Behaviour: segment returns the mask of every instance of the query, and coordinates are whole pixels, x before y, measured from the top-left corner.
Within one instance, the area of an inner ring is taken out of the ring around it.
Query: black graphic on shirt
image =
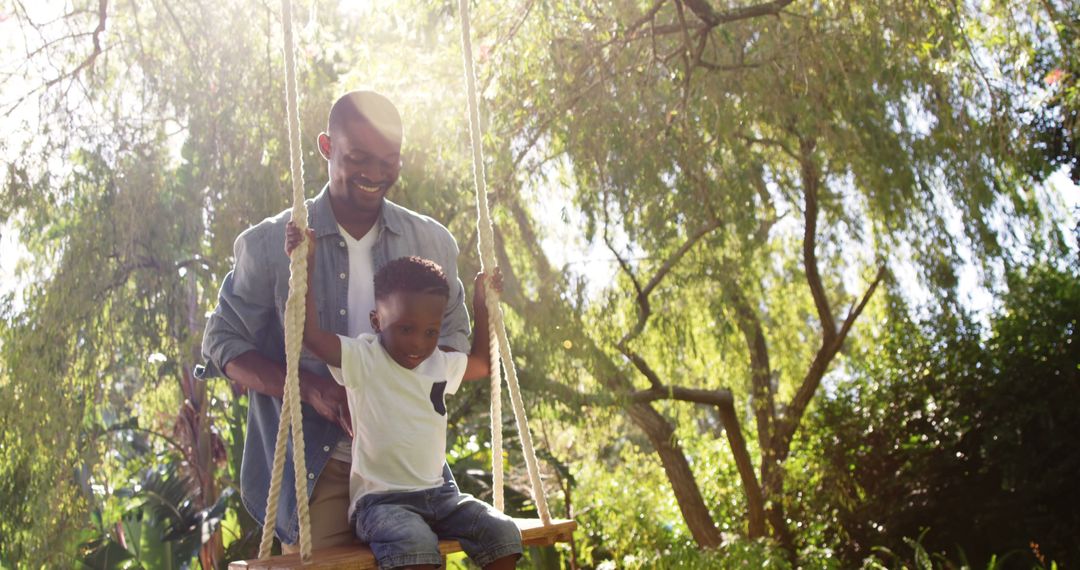
[[[430,398],[435,411],[442,416],[446,416],[446,409],[444,399],[444,395],[447,384],[448,383],[445,381],[433,383],[431,391]]]

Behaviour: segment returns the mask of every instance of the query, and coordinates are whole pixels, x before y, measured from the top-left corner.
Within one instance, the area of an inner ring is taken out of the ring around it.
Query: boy
[[[435,568],[441,564],[438,538],[456,539],[475,563],[490,569],[513,568],[522,551],[520,533],[510,518],[469,495],[460,493],[453,481],[444,482],[442,474],[446,434],[445,394],[454,394],[462,381],[484,378],[489,374],[489,335],[485,296],[485,275],[477,274],[474,292],[474,337],[470,353],[445,352],[437,347],[443,317],[449,297],[449,285],[438,264],[416,257],[403,257],[387,263],[374,275],[375,308],[370,315],[373,334],[362,334],[355,338],[337,335],[321,329],[310,288],[306,301],[308,313],[304,330],[304,345],[329,365],[333,377],[346,388],[353,425],[350,520],[359,538],[370,545],[381,568]],[[286,228],[286,253],[291,253],[304,237],[291,221]],[[309,229],[308,276],[315,265],[315,234]],[[491,286],[502,288],[496,274]]]

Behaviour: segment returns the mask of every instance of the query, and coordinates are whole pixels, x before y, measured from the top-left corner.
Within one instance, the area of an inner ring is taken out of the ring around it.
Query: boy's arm
[[[486,286],[489,281],[491,285],[497,292],[502,290],[501,274],[497,268],[489,280],[482,272],[477,274],[474,286],[473,308],[474,320],[473,331],[474,335],[463,378],[464,381],[477,380],[486,377],[490,374],[490,343],[489,314],[486,304]]]
[[[305,298],[306,312],[303,334],[303,344],[329,366],[341,367],[341,339],[335,334],[321,328],[319,323],[318,314],[311,285],[315,262],[315,252],[317,241],[312,230],[308,228],[306,235],[309,245],[307,255],[308,286]],[[286,229],[286,253],[290,254],[304,240],[299,229],[290,221]]]

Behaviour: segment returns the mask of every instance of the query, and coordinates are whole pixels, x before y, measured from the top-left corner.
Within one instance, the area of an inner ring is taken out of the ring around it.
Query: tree
[[[1012,257],[998,239],[1003,229],[1022,226],[1064,248],[1059,229],[1042,219],[1040,203],[1006,134],[1018,133],[1016,77],[988,83],[975,23],[1000,17],[953,4],[764,2],[725,10],[700,1],[659,1],[640,5],[532,5],[541,15],[497,35],[490,71],[500,96],[491,102],[495,136],[520,143],[501,146],[494,175],[508,188],[550,183],[551,171],[564,168],[590,237],[605,243],[622,270],[620,279],[599,305],[588,305],[541,257],[537,230],[515,192],[500,193],[515,225],[513,239],[532,245],[506,255],[522,267],[512,282],[525,281],[521,296],[513,299],[537,343],[527,348],[551,368],[550,390],[564,400],[619,407],[652,444],[694,539],[702,547],[720,546],[722,537],[698,482],[712,474],[695,470],[681,442],[687,432],[710,433],[720,423],[745,495],[747,535],[772,535],[794,553],[784,469],[808,408],[878,286],[891,274],[912,272],[945,304],[956,303],[958,270],[967,256],[982,268]],[[557,356],[545,335],[561,323],[573,357]],[[746,400],[752,426],[738,419],[736,399]],[[552,299],[568,300],[561,311],[552,310]],[[578,366],[587,367],[590,382],[582,382]]]

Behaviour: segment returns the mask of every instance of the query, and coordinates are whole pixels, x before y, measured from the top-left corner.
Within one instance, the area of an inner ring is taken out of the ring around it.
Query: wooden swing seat
[[[365,544],[358,544],[332,547],[312,552],[312,562],[306,565],[302,563],[299,554],[284,555],[271,558],[231,562],[229,570],[284,570],[288,569],[321,570],[363,570],[376,569],[377,565],[372,552]],[[549,546],[559,542],[568,542],[577,525],[574,520],[558,519],[552,520],[551,525],[545,527],[540,519],[514,519],[521,532],[524,546]],[[439,549],[443,556],[461,551],[461,545],[455,540],[440,540]]]

